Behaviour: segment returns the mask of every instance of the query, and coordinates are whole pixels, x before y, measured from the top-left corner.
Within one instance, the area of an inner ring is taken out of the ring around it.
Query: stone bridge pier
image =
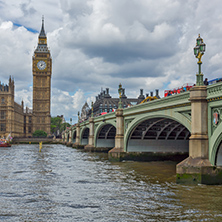
[[[94,143],[94,119],[95,118],[91,117],[89,119],[89,140],[88,144],[83,148],[87,151],[91,151],[95,148]]]
[[[177,175],[176,179],[177,183],[191,183],[198,184],[196,183],[205,184],[218,184],[222,183],[222,178],[221,176],[222,170],[213,166],[212,165],[209,160],[209,151],[208,128],[208,116],[207,93],[207,87],[203,85],[201,86],[197,86],[193,87],[190,91],[191,111],[191,135],[189,139],[189,157],[177,165],[176,170]]]
[[[121,155],[124,155],[124,124],[123,109],[117,109],[116,112],[116,130],[115,143],[115,147],[111,150],[109,151],[108,155],[110,160],[119,160],[121,159]]]
[[[76,135],[75,144],[74,142],[73,146],[78,147],[80,144],[80,125],[78,122],[76,125]]]

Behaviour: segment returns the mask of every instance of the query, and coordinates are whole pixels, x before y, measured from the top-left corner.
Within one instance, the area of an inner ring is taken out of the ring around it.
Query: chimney
[[[143,89],[140,89],[140,94],[138,98],[140,100],[144,100],[145,98],[143,94]]]
[[[143,89],[140,89],[140,94],[142,97],[143,93]]]
[[[150,92],[151,96],[152,98],[153,96],[153,92]]]
[[[147,98],[149,95],[149,93],[147,93],[146,96]]]
[[[102,93],[102,97],[100,98],[104,98],[105,94],[105,90],[103,90]]]
[[[157,88],[156,91],[156,97],[159,98],[160,98],[159,94],[159,90]]]
[[[111,98],[111,96],[109,94],[109,88],[106,88],[106,91],[104,91],[104,97],[107,98]]]

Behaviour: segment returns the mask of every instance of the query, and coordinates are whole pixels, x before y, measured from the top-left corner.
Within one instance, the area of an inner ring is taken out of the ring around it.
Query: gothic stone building
[[[26,137],[31,136],[35,130],[44,130],[49,136],[50,132],[51,118],[50,112],[51,96],[51,85],[52,63],[51,55],[49,50],[47,46],[47,37],[45,33],[44,26],[44,20],[42,20],[42,27],[38,39],[38,45],[34,53],[32,62],[33,82],[33,110],[24,107],[23,100],[20,105],[14,101],[14,80],[10,76],[8,85],[0,84],[0,137],[7,137],[9,134],[13,137]]]
[[[103,113],[107,113],[112,112],[112,111],[117,109],[118,108],[119,98],[112,98],[110,94],[109,93],[109,88],[106,88],[106,90],[101,90],[100,95],[99,93],[96,97],[95,103],[93,105],[93,112],[94,116],[98,116],[102,114]],[[150,96],[148,95],[150,94],[146,94],[146,98],[143,94],[143,89],[140,89],[140,95],[136,98],[128,98],[125,93],[125,89],[123,89],[122,99],[121,97],[121,99],[123,108],[127,108],[127,107],[136,105],[140,103]],[[80,120],[83,121],[87,119],[91,116],[91,109],[88,105],[86,101],[83,107],[82,107]],[[159,92],[157,89],[156,92],[155,98],[160,98],[159,96]],[[151,92],[151,97],[155,97],[153,95],[153,92]]]
[[[12,132],[17,136],[23,136],[24,119],[23,108],[23,103],[19,104],[14,101],[14,80],[11,79],[11,76],[9,79],[9,83],[10,84],[6,85],[0,83],[0,99],[1,97],[0,110],[1,114],[0,119],[0,135],[1,137],[6,136],[11,132]]]

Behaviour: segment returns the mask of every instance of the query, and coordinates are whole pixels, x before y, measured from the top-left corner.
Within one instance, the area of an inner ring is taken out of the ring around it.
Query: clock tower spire
[[[38,44],[34,52],[32,65],[33,77],[33,132],[36,130],[44,130],[49,136],[50,132],[51,118],[50,112],[51,100],[51,85],[52,65],[52,61],[50,51],[47,45],[47,38],[44,27],[44,16],[42,19],[42,25],[41,30],[38,37]]]
[[[46,36],[44,28],[44,16],[42,16],[42,26],[39,36],[47,38],[46,37]]]

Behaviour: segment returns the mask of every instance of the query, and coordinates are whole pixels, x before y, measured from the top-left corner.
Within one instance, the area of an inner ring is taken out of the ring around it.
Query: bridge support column
[[[76,125],[76,141],[73,145],[72,147],[78,147],[80,144],[80,125],[78,122]]]
[[[123,109],[117,109],[116,112],[116,130],[115,143],[115,147],[108,152],[109,160],[114,161],[119,161],[121,160],[121,156],[124,155],[124,122],[123,113]]]
[[[191,112],[191,136],[189,142],[189,157],[177,165],[176,168],[177,177],[176,178],[177,183],[199,184],[213,184],[217,183],[217,172],[215,171],[215,167],[212,166],[209,160],[209,153],[208,130],[208,121],[207,116],[208,118],[207,107],[207,93],[206,86],[195,86],[190,90]]]
[[[71,130],[71,128],[68,133],[69,137],[68,141],[66,145],[70,147],[72,146],[72,138],[71,134],[72,136]]]
[[[69,141],[67,142],[72,143],[72,133],[70,129],[69,134]]]
[[[95,118],[91,117],[89,119],[89,141],[88,143],[84,148],[85,151],[91,151],[95,148],[94,145],[94,119]]]

